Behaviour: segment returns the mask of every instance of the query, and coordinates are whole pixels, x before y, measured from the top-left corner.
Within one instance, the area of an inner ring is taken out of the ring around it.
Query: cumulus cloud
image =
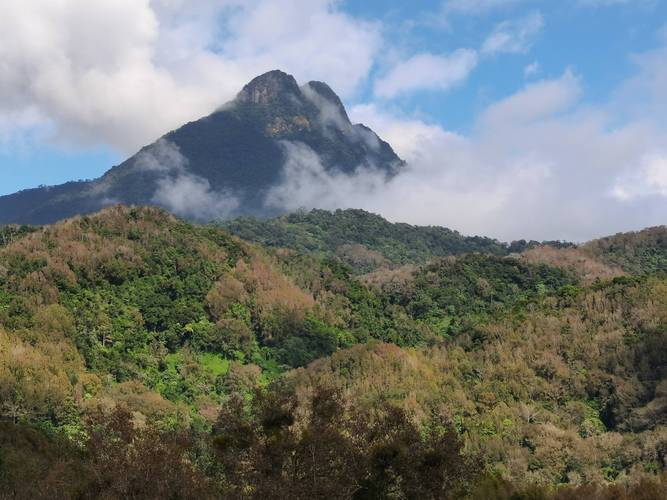
[[[287,159],[283,182],[268,193],[267,205],[290,210],[301,207],[362,207],[398,221],[451,226],[466,233],[486,234],[503,238],[585,239],[607,233],[661,223],[667,220],[667,184],[664,117],[667,112],[667,37],[662,48],[634,56],[638,72],[620,86],[607,103],[590,107],[580,101],[585,83],[572,71],[530,84],[479,112],[470,133],[462,135],[413,117],[388,113],[385,100],[421,90],[448,90],[465,82],[483,55],[526,51],[542,28],[543,19],[537,14],[497,25],[480,50],[462,49],[447,53],[417,53],[403,59],[376,80],[373,91],[380,103],[355,106],[351,117],[372,127],[409,163],[402,173],[385,185],[383,176],[372,170],[359,170],[351,175],[326,170],[315,153],[300,143],[284,143]],[[105,144],[127,153],[189,120],[205,115],[227,100],[254,75],[278,67],[294,74],[301,80],[325,80],[346,98],[367,81],[383,43],[382,26],[346,15],[334,0],[28,0],[4,3],[0,23],[0,142],[18,147],[25,131],[37,131],[65,144]],[[234,213],[239,203],[233,193],[214,190],[207,180],[188,172],[187,163],[175,146],[163,142],[141,154],[136,166],[159,177],[153,200],[181,215],[206,220]],[[442,17],[478,15],[536,1],[526,0],[450,0],[442,3]],[[335,105],[306,90],[319,109],[323,126],[346,130],[371,144],[379,144],[370,130],[350,126]],[[618,0],[571,0],[580,4],[631,3]],[[525,76],[535,76],[538,66],[528,65]]]
[[[384,98],[391,98],[403,93],[419,90],[436,90],[445,91],[465,81],[477,64],[478,58],[476,51],[469,49],[459,49],[449,54],[442,55],[427,53],[420,53],[398,63],[385,75],[376,82],[374,88],[375,95]]]
[[[535,12],[524,17],[514,21],[506,21],[497,25],[492,33],[487,37],[482,46],[481,52],[488,55],[500,53],[526,53],[532,45],[536,37],[542,30],[544,26],[544,19],[541,13]]]
[[[665,222],[667,218],[667,193],[665,189],[665,156],[645,154],[667,139],[666,132],[654,123],[632,122],[613,128],[615,102],[610,103],[603,109],[590,109],[579,102],[580,80],[569,71],[559,78],[533,84],[489,107],[479,115],[475,132],[467,137],[451,134],[437,126],[390,116],[368,107],[354,110],[353,115],[376,127],[408,162],[410,170],[390,183],[389,195],[366,198],[367,208],[383,213],[395,220],[406,220],[413,223],[450,225],[464,232],[487,234],[507,239],[520,238],[585,240],[591,237]],[[403,129],[410,139],[401,138]]]
[[[61,0],[28,0],[19,2],[4,2],[0,19],[0,124],[30,109],[42,120],[17,125],[25,130],[39,126],[51,133],[53,139],[66,144],[109,145],[128,154],[180,124],[207,114],[233,96],[244,83],[261,72],[279,67],[303,78],[330,81],[344,95],[350,94],[368,73],[381,39],[378,25],[356,20],[339,11],[334,0],[197,0],[193,3],[180,0]]]
[[[377,23],[358,20],[337,9],[338,0],[252,0],[241,2],[242,8],[229,18],[226,25],[229,35],[222,47],[225,53],[241,61],[249,61],[254,68],[264,67],[269,68],[278,67],[294,73],[305,80],[322,80],[330,84],[343,96],[349,96],[367,75],[381,44],[381,26]]]
[[[349,110],[353,120],[366,123],[380,133],[408,163],[405,170],[386,184],[380,176],[365,171],[350,175],[327,172],[313,151],[291,146],[285,182],[272,192],[272,205],[290,210],[300,207],[357,207],[380,213],[392,220],[420,224],[446,225],[467,233],[490,235],[507,240],[519,238],[585,240],[598,236],[663,223],[667,220],[667,154],[659,147],[667,142],[667,131],[659,123],[648,121],[630,121],[621,126],[616,125],[619,101],[613,100],[597,108],[586,106],[581,100],[581,80],[569,69],[559,77],[530,84],[514,94],[490,105],[479,114],[473,132],[467,135],[457,134],[415,118],[393,115],[372,104],[360,105]]]

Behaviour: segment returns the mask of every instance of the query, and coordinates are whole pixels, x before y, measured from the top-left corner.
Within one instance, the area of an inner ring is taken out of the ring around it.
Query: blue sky
[[[580,238],[664,222],[667,186],[664,114],[667,95],[656,86],[665,75],[660,63],[667,52],[667,0],[435,0],[431,1],[231,0],[118,0],[45,2],[7,2],[0,29],[0,195],[39,185],[96,177],[166,131],[205,114],[232,97],[250,77],[276,67],[292,72],[301,83],[311,79],[326,80],[344,99],[352,117],[373,127],[413,164],[414,182],[395,187],[403,198],[416,200],[399,213],[381,202],[369,207],[393,219],[449,225],[465,231],[504,236],[523,235]],[[457,202],[472,214],[467,217],[434,199],[430,208],[419,208],[427,184],[440,186],[434,198],[465,196]],[[512,220],[528,210],[539,215],[539,222],[488,222],[491,213]],[[594,203],[610,205],[600,217],[582,216]],[[594,149],[614,149],[619,143],[628,145],[611,160]],[[482,179],[512,179],[506,187],[498,180],[485,188]],[[526,198],[527,189],[528,182],[541,202]],[[567,205],[572,214],[554,213],[558,205]],[[530,130],[544,134],[525,143]],[[595,193],[594,201],[584,201],[587,190]],[[354,205],[356,198],[336,202]],[[596,146],[580,150],[583,142]],[[504,136],[502,144],[492,138]]]
[[[582,77],[584,97],[590,103],[605,101],[619,84],[635,72],[632,56],[654,48],[660,43],[658,34],[667,22],[667,1],[637,1],[632,2],[518,1],[472,16],[461,13],[452,13],[447,27],[440,24],[443,3],[435,1],[404,2],[396,1],[345,2],[343,6],[351,12],[370,20],[381,18],[389,37],[400,39],[401,50],[407,53],[451,51],[461,47],[478,49],[498,24],[536,14],[542,15],[543,27],[528,39],[526,50],[485,57],[462,85],[449,92],[427,91],[399,97],[389,104],[438,122],[450,129],[464,131],[469,129],[477,112],[491,103],[513,93],[524,85],[526,80],[558,77],[568,67]],[[372,85],[368,84],[361,99],[372,99]],[[535,69],[527,78],[525,70],[533,64]]]

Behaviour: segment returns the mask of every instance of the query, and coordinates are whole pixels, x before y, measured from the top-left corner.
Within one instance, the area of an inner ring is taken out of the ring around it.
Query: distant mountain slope
[[[659,226],[634,232],[622,233],[590,241],[577,247],[557,248],[550,245],[533,246],[522,253],[522,257],[530,262],[540,262],[555,266],[574,269],[585,281],[589,282],[599,278],[605,278],[625,274],[636,275],[662,273],[667,273],[667,226]]]
[[[650,274],[667,271],[667,225],[597,239],[580,245],[559,241],[542,242],[521,240],[508,243],[482,236],[464,236],[456,231],[436,226],[415,226],[403,223],[391,223],[378,215],[357,209],[329,211],[316,209],[309,212],[299,212],[267,220],[245,217],[217,222],[221,227],[246,240],[269,246],[287,248],[310,254],[336,256],[358,273],[408,264],[420,265],[438,257],[454,256],[476,252],[499,256],[519,256],[527,262],[540,263],[572,270],[586,282],[591,282],[597,278],[608,278],[625,274]]]
[[[285,180],[285,165],[288,159],[295,161],[316,161],[325,171],[350,173],[359,168],[376,170],[388,176],[395,174],[403,163],[390,146],[364,125],[351,123],[340,99],[324,82],[310,82],[300,87],[292,76],[276,70],[257,77],[245,86],[235,99],[210,115],[169,133],[95,180],[27,190],[0,198],[0,223],[46,224],[77,214],[89,213],[111,204],[158,205],[191,220],[204,221],[235,215],[277,215],[282,209],[266,199],[269,192]]]
[[[336,255],[357,271],[368,271],[387,264],[411,264],[424,263],[432,258],[474,252],[479,252],[497,255],[508,255],[509,246],[494,239],[479,236],[467,237],[447,228],[433,226],[423,227],[400,223],[392,223],[379,216],[359,209],[333,211],[317,210],[296,213],[268,220],[245,218],[219,222],[222,227],[244,239],[275,247],[284,247],[307,253]]]
[[[657,272],[667,272],[667,226],[662,225],[634,232],[622,233],[594,240],[584,245],[583,248],[609,265],[616,266],[631,274],[649,274]]]

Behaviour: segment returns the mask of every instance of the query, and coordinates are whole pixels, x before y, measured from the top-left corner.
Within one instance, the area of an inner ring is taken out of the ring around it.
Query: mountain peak
[[[332,105],[343,118],[346,123],[350,122],[348,115],[342,102],[338,95],[332,90],[330,86],[323,82],[319,81],[311,81],[302,87],[303,93],[313,102],[313,93]],[[322,106],[316,102],[315,104],[320,108],[322,108]]]
[[[274,70],[257,77],[244,86],[234,101],[205,117],[183,125],[113,168],[96,180],[35,189],[0,198],[0,223],[47,223],[73,215],[93,212],[108,204],[118,202],[134,205],[159,205],[189,219],[203,221],[234,215],[252,215],[263,217],[284,213],[292,201],[276,198],[276,194],[292,188],[295,168],[322,168],[328,173],[353,175],[362,168],[385,173],[388,178],[396,174],[403,164],[391,147],[368,128],[351,123],[341,100],[327,84],[315,81],[299,86],[294,77],[282,71]],[[308,152],[317,162],[303,162],[289,145]],[[306,191],[299,183],[294,193]]]
[[[237,97],[237,101],[248,103],[267,105],[273,102],[282,96],[289,94],[299,96],[300,92],[299,86],[293,76],[279,70],[272,70],[255,78],[245,85]]]

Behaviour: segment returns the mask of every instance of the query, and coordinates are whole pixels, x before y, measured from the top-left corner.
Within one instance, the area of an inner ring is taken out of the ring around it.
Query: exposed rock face
[[[278,70],[274,70],[257,77],[243,87],[235,100],[240,103],[264,105],[269,105],[275,101],[287,99],[291,96],[298,100],[300,93],[299,87],[293,76]]]
[[[340,99],[327,84],[313,81],[299,87],[294,77],[276,69],[257,77],[247,84],[234,99],[207,117],[189,123],[167,134],[96,180],[28,190],[0,198],[0,223],[21,223],[44,224],[77,214],[85,214],[115,203],[162,206],[184,217],[199,221],[242,215],[266,216],[279,214],[277,207],[266,204],[266,192],[281,183],[288,152],[285,144],[296,143],[313,151],[327,171],[351,173],[360,168],[374,169],[391,178],[404,164],[390,146],[364,125],[351,123]]]

